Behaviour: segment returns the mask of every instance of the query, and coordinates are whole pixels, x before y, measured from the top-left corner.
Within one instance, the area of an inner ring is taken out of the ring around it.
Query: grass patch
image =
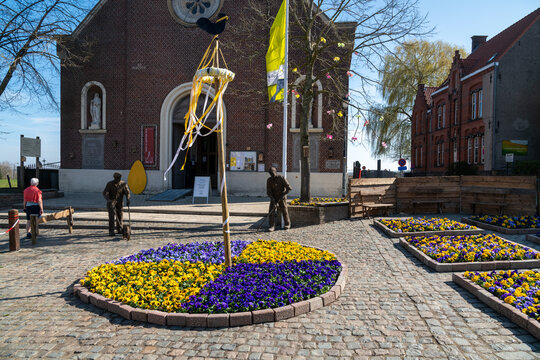
[[[0,188],[9,188],[9,183],[7,179],[0,179]],[[17,188],[17,180],[15,179],[11,179],[11,184],[12,188]]]

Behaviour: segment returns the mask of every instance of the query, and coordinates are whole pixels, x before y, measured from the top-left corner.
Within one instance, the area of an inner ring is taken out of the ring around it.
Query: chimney
[[[471,37],[472,41],[472,46],[471,53],[475,51],[478,47],[485,43],[487,39],[487,36],[480,35],[476,35]]]

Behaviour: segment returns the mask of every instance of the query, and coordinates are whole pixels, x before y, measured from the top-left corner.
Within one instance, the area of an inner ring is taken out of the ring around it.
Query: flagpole
[[[283,112],[283,139],[282,162],[282,172],[285,179],[287,178],[287,133],[288,129],[287,114],[288,92],[288,47],[289,17],[289,0],[285,0],[286,2],[286,10],[285,8],[286,16],[285,39],[285,53],[284,76],[284,89]]]

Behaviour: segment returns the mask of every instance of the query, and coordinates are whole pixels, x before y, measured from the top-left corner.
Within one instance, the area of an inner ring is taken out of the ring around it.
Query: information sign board
[[[210,179],[209,175],[208,177],[195,176],[193,194],[192,204],[194,201],[195,197],[206,197],[206,201],[208,204],[208,200],[210,193],[211,189],[210,188]]]
[[[257,151],[230,151],[230,171],[257,171]]]
[[[407,170],[407,166],[400,166],[399,168],[398,166],[398,171],[403,171]]]
[[[23,137],[21,134],[21,156],[32,157],[41,157],[41,139],[37,138],[33,138]]]

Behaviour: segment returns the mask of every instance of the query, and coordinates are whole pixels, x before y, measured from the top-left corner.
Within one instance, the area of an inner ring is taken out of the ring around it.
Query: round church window
[[[210,18],[217,14],[223,4],[223,0],[168,0],[168,6],[172,16],[178,22],[186,26],[195,26],[196,22],[199,18]]]

